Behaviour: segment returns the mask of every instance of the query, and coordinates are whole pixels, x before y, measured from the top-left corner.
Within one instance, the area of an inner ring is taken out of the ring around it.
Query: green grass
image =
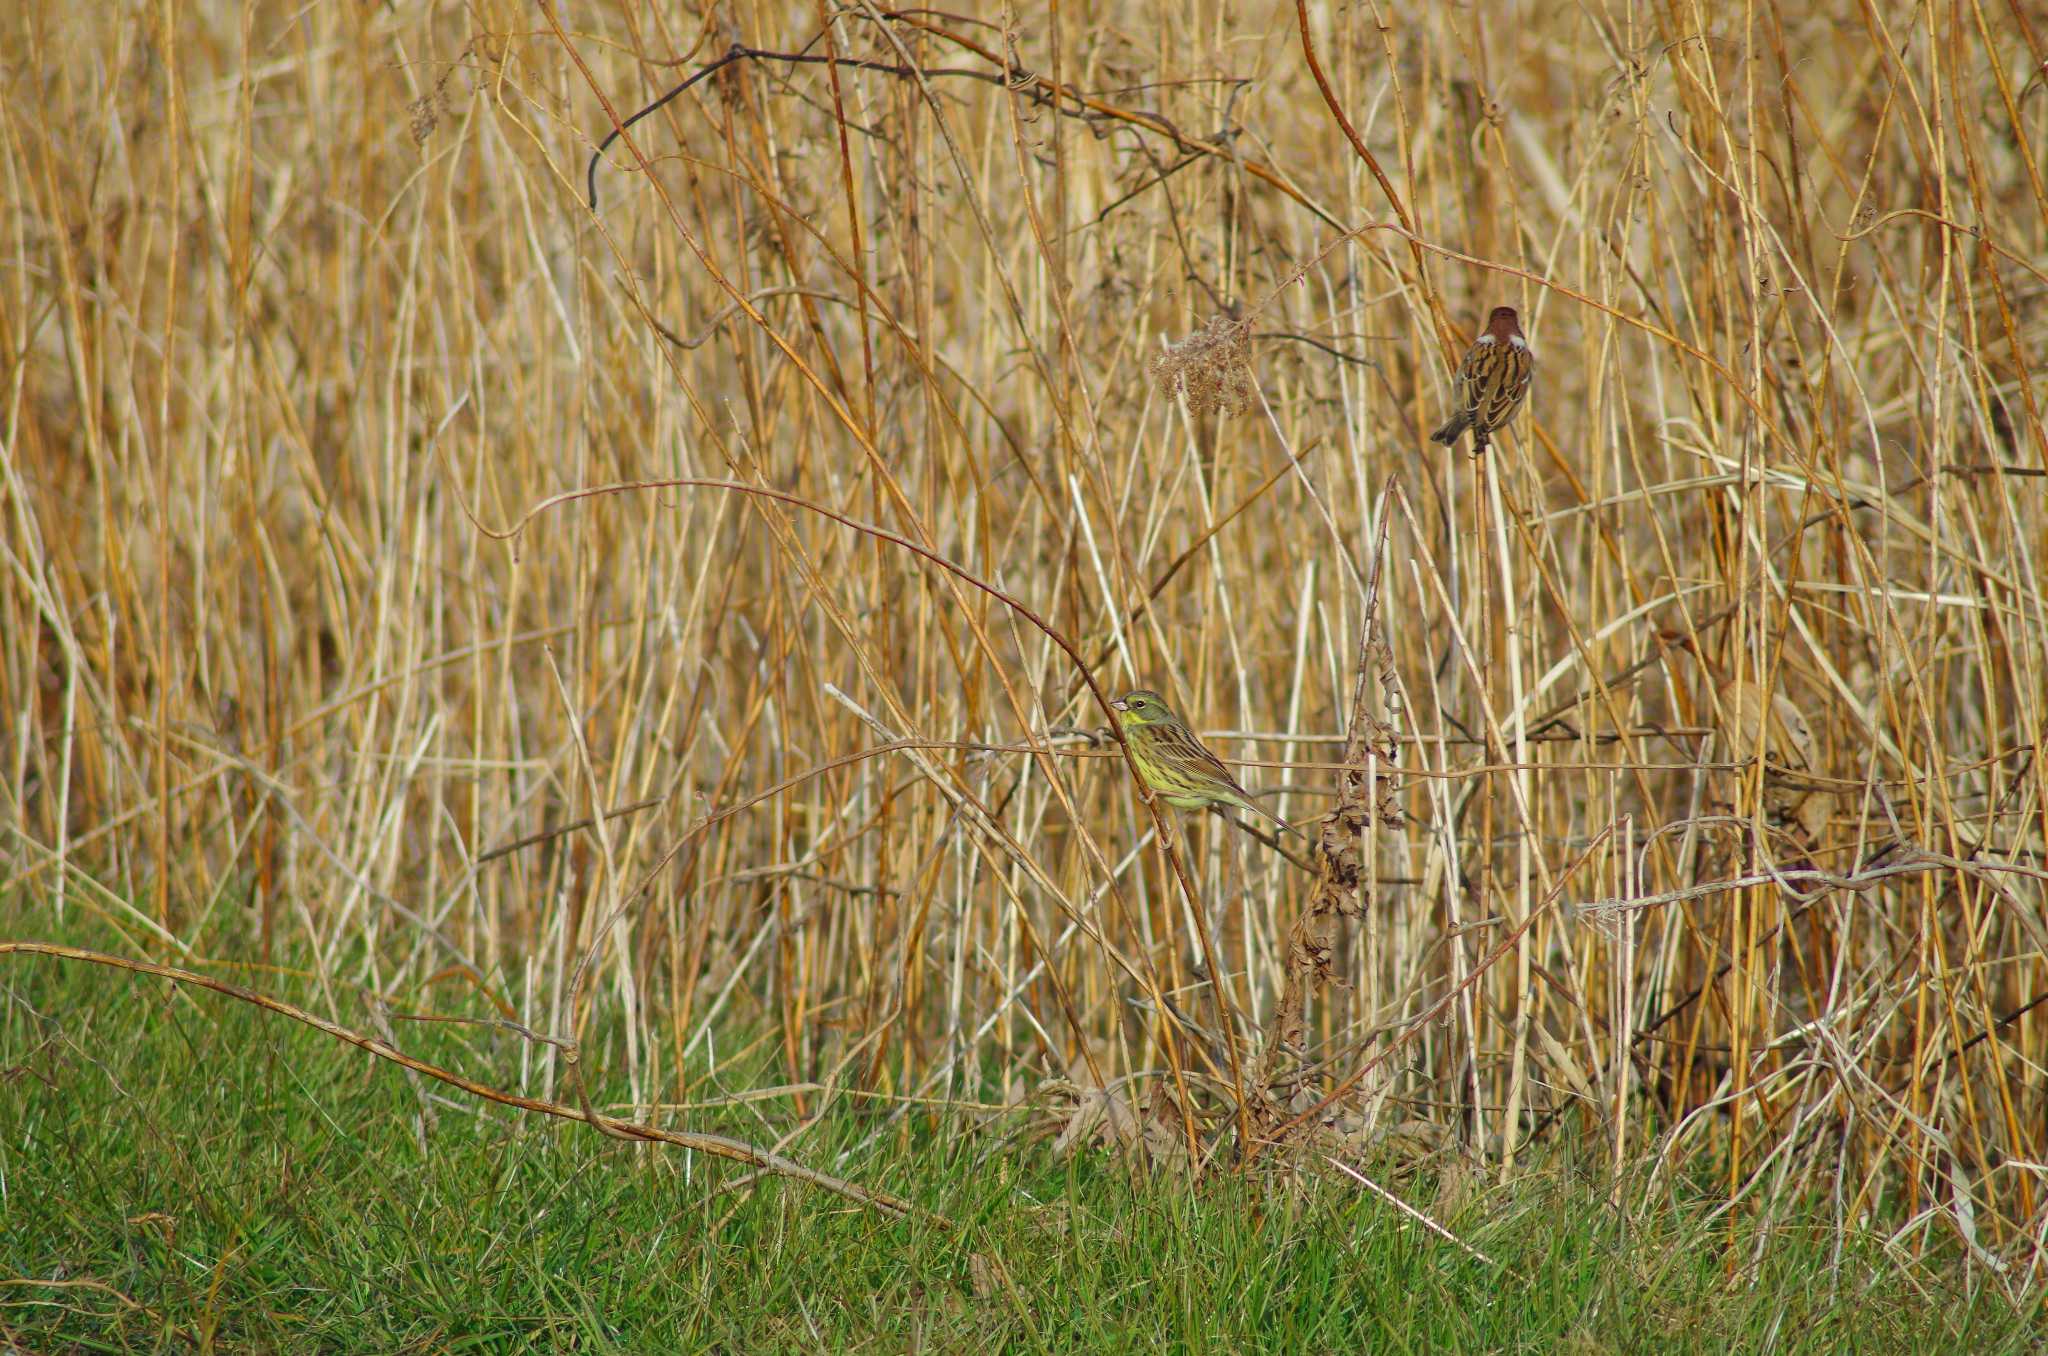
[[[875,1112],[844,1099],[791,1144],[796,1157],[914,1199],[960,1225],[892,1221],[810,1188],[773,1181],[734,1191],[741,1168],[661,1149],[644,1155],[582,1127],[458,1102],[442,1108],[423,1154],[415,1129],[416,1095],[395,1067],[229,999],[99,967],[17,956],[0,960],[0,1338],[25,1351],[1258,1351],[2027,1351],[2027,1320],[1990,1289],[1966,1290],[1963,1276],[1920,1266],[1910,1280],[1871,1247],[1852,1248],[1834,1273],[1819,1223],[1782,1222],[1760,1269],[1730,1283],[1726,1229],[1702,1229],[1703,1205],[1679,1203],[1634,1224],[1604,1206],[1604,1183],[1559,1156],[1502,1187],[1482,1182],[1453,1205],[1428,1174],[1401,1177],[1401,1191],[1499,1262],[1491,1266],[1413,1227],[1388,1205],[1335,1179],[1283,1194],[1224,1174],[1198,1187],[1142,1178],[1099,1154],[1062,1162],[1043,1144],[1009,1145],[961,1120],[917,1114],[841,1165],[835,1159],[877,1128]],[[400,1024],[408,1049],[498,1086],[511,1086],[521,1053],[512,1040],[461,1027]],[[786,1103],[694,1116],[690,1126],[765,1140],[793,1125]],[[272,978],[267,991],[320,1008],[310,983]],[[0,914],[0,937],[39,930]]]

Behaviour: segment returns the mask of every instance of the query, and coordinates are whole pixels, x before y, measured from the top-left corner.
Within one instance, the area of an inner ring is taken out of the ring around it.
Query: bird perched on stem
[[[1434,441],[1450,447],[1467,428],[1474,433],[1473,456],[1486,451],[1492,433],[1507,423],[1524,400],[1533,376],[1533,352],[1521,333],[1517,312],[1511,307],[1494,307],[1485,330],[1467,353],[1454,379],[1454,408],[1446,422],[1431,435]]]
[[[1253,801],[1224,765],[1204,747],[1158,692],[1143,689],[1130,692],[1109,703],[1120,716],[1130,754],[1143,783],[1168,804],[1180,809],[1235,806],[1255,812],[1286,830],[1300,832]]]

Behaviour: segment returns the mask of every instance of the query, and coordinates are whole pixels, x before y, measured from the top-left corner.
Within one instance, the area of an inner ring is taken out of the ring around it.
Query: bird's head
[[[1140,728],[1174,721],[1176,717],[1165,699],[1155,691],[1141,689],[1129,692],[1111,702],[1112,709],[1118,712],[1126,726]]]

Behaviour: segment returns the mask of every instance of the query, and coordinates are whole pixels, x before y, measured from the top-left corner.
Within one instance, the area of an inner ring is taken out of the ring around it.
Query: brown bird
[[[1819,843],[1837,806],[1837,794],[1825,781],[1820,746],[1801,708],[1781,689],[1766,691],[1759,676],[1751,671],[1739,681],[1721,663],[1701,651],[1687,634],[1665,629],[1658,637],[1675,648],[1691,653],[1714,684],[1723,760],[1743,760],[1760,753],[1764,763],[1761,779],[1761,802],[1767,818],[1773,823],[1799,826],[1809,847]],[[1748,783],[1746,772],[1728,780],[1737,784],[1723,793],[1738,805]]]
[[[1534,353],[1522,335],[1516,309],[1504,306],[1492,310],[1487,327],[1466,355],[1454,380],[1454,410],[1445,423],[1431,435],[1434,441],[1450,447],[1467,428],[1473,430],[1475,457],[1487,450],[1491,433],[1505,424],[1521,404],[1532,382]]]

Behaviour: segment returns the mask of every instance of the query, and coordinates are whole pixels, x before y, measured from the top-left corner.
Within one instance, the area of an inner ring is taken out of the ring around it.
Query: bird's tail
[[[1246,807],[1284,831],[1296,833],[1306,837],[1305,831],[1289,823],[1267,809],[1255,801],[1248,799],[1244,803]]]
[[[1453,416],[1430,436],[1433,441],[1446,446],[1452,446],[1470,423],[1470,413],[1461,411]]]

